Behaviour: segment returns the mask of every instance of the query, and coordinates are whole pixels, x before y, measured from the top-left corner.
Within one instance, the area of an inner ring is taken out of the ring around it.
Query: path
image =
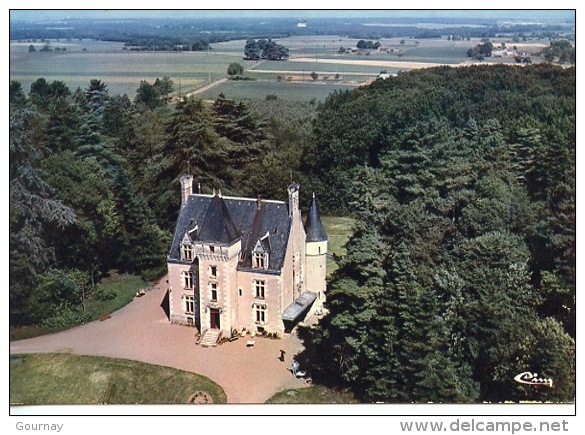
[[[247,348],[244,338],[212,348],[203,348],[195,344],[195,328],[170,324],[160,305],[167,290],[160,288],[148,292],[144,297],[137,298],[124,308],[112,314],[109,320],[97,321],[62,332],[10,343],[10,353],[41,353],[56,352],[124,358],[171,367],[201,374],[208,377],[223,387],[227,395],[228,403],[263,403],[274,394],[284,389],[305,386],[304,380],[294,378],[290,372],[291,358],[302,349],[302,345],[294,333],[281,339],[256,338],[254,348]],[[279,361],[281,347],[286,350],[286,362]]]
[[[222,83],[226,82],[229,78],[224,77],[220,79],[210,83],[200,88],[193,91],[187,93],[186,96],[189,96],[199,94],[204,92],[217,86]]]

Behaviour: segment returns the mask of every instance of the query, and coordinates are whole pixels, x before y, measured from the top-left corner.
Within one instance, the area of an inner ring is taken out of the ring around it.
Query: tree
[[[244,53],[245,59],[252,60],[256,60],[260,59],[261,55],[261,49],[258,45],[255,39],[249,39],[246,43],[244,50]]]
[[[29,45],[28,50],[29,53],[35,52],[37,51],[34,45],[30,44],[32,45]]]
[[[174,90],[173,86],[174,84],[172,80],[168,76],[164,76],[162,79],[156,78],[153,86],[162,99],[166,104],[170,99],[170,95]]]
[[[159,90],[152,84],[145,80],[142,80],[139,87],[138,87],[136,96],[134,100],[135,104],[140,105],[149,110],[153,110],[162,105],[163,101],[161,100]]]
[[[26,101],[26,97],[23,90],[21,83],[17,81],[11,80],[9,87],[9,103],[16,107],[22,107]]]
[[[29,110],[10,110],[10,144],[9,192],[10,212],[9,216],[10,284],[10,324],[25,324],[33,320],[30,302],[37,285],[37,279],[54,261],[54,253],[51,247],[47,245],[47,235],[59,232],[76,221],[76,213],[60,201],[53,198],[52,188],[45,180],[46,175],[39,167],[45,151],[42,146],[42,121],[37,115]]]
[[[244,70],[243,66],[239,63],[232,63],[228,66],[227,73],[230,77],[231,77],[243,75],[244,71]]]
[[[313,71],[310,75],[310,76],[313,80],[317,80],[318,79],[318,75],[317,73]]]

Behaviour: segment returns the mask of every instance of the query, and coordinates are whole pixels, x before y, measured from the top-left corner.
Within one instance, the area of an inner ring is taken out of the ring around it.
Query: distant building
[[[295,183],[288,187],[289,202],[249,198],[221,196],[221,193],[207,194],[193,193],[192,176],[185,176],[181,178],[182,190],[182,202],[168,259],[170,321],[176,323],[194,326],[202,333],[230,335],[235,330],[281,334],[291,329],[312,310],[322,307],[326,289],[326,259],[328,238],[321,221],[314,195],[304,226],[299,205],[299,185]]]
[[[297,28],[305,28],[307,27],[307,23],[304,21],[300,21],[299,23],[298,21]]]
[[[516,51],[515,50],[511,50],[505,47],[501,48],[495,49],[492,50],[492,57],[513,57],[517,55]]]

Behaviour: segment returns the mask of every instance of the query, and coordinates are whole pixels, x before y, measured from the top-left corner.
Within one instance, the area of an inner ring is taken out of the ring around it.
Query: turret
[[[313,193],[313,197],[305,225],[306,241],[306,290],[314,292],[318,292],[321,302],[324,298],[324,294],[326,289],[326,260],[328,245],[328,236],[322,224],[318,210],[315,196]]]

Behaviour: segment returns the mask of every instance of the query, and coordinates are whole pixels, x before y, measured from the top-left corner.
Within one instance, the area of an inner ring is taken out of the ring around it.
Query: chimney
[[[299,213],[299,187],[300,187],[298,183],[292,183],[288,186],[289,202],[289,216],[293,216],[293,213]]]
[[[191,175],[185,175],[181,177],[181,185],[182,189],[181,192],[182,196],[181,207],[185,206],[188,198],[193,192],[193,176]]]
[[[257,198],[257,210],[259,211],[261,209],[262,203],[262,197],[259,195]]]

